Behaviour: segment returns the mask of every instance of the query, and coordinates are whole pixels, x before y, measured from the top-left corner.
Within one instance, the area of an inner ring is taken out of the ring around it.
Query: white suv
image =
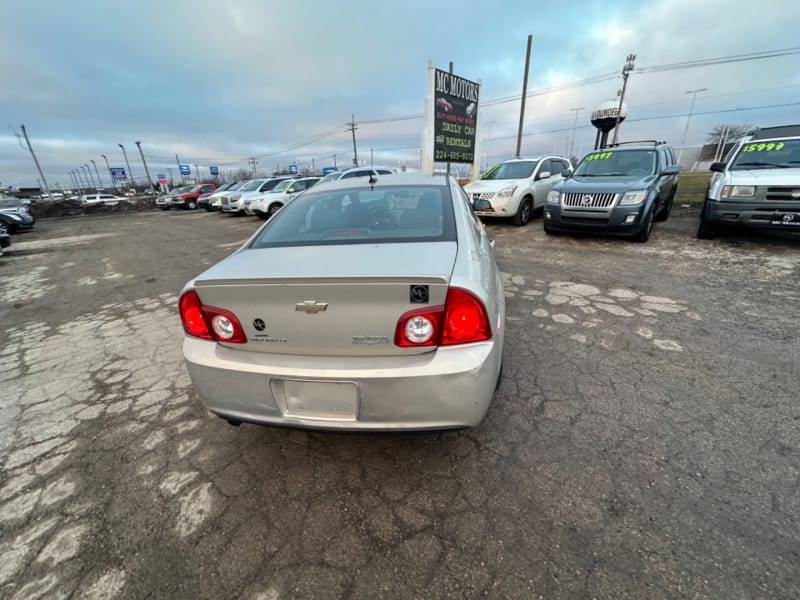
[[[713,173],[702,209],[697,234],[700,239],[713,239],[724,225],[761,229],[781,229],[800,232],[800,125],[763,128],[739,142],[727,162],[714,162],[710,168]]]
[[[545,205],[549,191],[557,183],[563,180],[563,172],[573,169],[569,159],[559,156],[538,156],[534,157],[508,160],[495,165],[479,180],[467,184],[464,188],[472,202],[478,199],[488,201],[489,206],[474,213],[481,217],[491,217],[512,218],[514,225],[523,226],[527,224],[535,210]]]

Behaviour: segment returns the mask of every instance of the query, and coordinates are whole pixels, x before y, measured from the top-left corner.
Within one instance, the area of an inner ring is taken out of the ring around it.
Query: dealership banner
[[[475,159],[476,128],[480,85],[442,70],[435,69],[434,119],[434,162],[473,163]]]

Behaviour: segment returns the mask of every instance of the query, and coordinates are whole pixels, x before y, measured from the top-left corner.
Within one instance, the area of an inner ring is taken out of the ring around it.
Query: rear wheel
[[[193,200],[189,200],[186,205],[186,207],[190,210],[195,210],[197,207],[197,205],[195,201]]]
[[[654,219],[654,208],[651,208],[647,213],[644,219],[644,223],[640,231],[632,238],[638,242],[647,242],[649,239],[652,231]]]
[[[512,220],[513,224],[517,226],[524,226],[529,222],[533,209],[533,200],[530,196],[526,196],[521,203],[517,213]]]

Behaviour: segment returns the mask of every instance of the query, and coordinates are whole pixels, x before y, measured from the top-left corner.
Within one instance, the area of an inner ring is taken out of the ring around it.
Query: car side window
[[[393,173],[389,170],[385,169],[378,169],[377,172],[379,174],[391,174]]]
[[[551,177],[553,173],[552,166],[552,161],[548,159],[541,162],[538,169],[537,174],[548,172]]]

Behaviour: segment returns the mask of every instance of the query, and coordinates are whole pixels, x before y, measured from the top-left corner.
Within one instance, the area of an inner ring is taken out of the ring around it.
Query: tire
[[[654,208],[652,207],[647,213],[645,217],[643,226],[637,234],[633,236],[633,239],[638,242],[643,243],[648,241],[650,237],[652,231],[654,219]]]
[[[710,240],[715,238],[718,234],[719,230],[718,226],[715,225],[706,221],[704,216],[707,200],[703,205],[701,212],[698,228],[696,235],[697,239]]]
[[[189,200],[186,205],[186,208],[190,210],[195,210],[197,207],[196,201],[192,200]]]
[[[268,219],[270,218],[282,208],[282,204],[276,203],[273,204],[269,206],[266,218]]]
[[[517,226],[525,226],[529,222],[533,209],[533,199],[529,196],[523,197],[523,199],[516,215],[512,219],[513,224]]]
[[[655,221],[662,222],[667,221],[670,215],[674,200],[674,197],[678,186],[675,186],[668,199],[659,212],[655,217]]]

